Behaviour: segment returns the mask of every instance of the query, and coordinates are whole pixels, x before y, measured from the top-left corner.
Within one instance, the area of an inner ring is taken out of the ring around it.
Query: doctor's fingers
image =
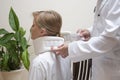
[[[64,58],[68,56],[68,46],[69,45],[65,44],[64,45],[62,48],[61,52],[61,56]]]
[[[56,54],[59,55],[60,55],[64,58],[68,56],[68,46],[69,45],[65,44],[63,45],[57,49],[55,51]]]
[[[82,31],[78,33],[82,38],[84,41],[88,41],[90,38],[90,33],[87,29],[83,29]]]
[[[53,51],[58,55],[62,55],[66,52],[64,52],[64,47],[59,47],[55,50]]]
[[[59,55],[63,56],[63,54],[65,58],[68,54],[68,45],[67,44],[63,44],[59,46],[55,48],[56,47],[51,47],[51,51],[58,55]]]
[[[66,58],[68,55],[68,53],[64,51],[56,51],[55,54],[59,55],[64,58]]]
[[[76,32],[78,35],[82,37],[82,34],[81,34],[83,30],[82,29],[78,29]]]
[[[69,55],[68,54],[65,54],[61,55],[63,58],[65,58]]]
[[[60,47],[51,47],[51,51],[58,55],[60,55],[62,51],[62,47],[58,46]]]
[[[59,51],[64,44],[61,45],[56,47],[55,46],[51,46],[51,50],[52,52],[56,52]]]
[[[89,35],[89,31],[86,29],[78,29],[77,33],[80,37],[84,37]]]
[[[66,51],[62,50],[58,51],[56,51],[55,54],[62,56],[64,58],[68,56],[68,53]]]
[[[69,55],[68,54],[61,52],[58,51],[54,53],[57,55],[59,55],[63,58],[65,58]]]
[[[90,38],[90,36],[84,36],[84,41],[88,41]]]

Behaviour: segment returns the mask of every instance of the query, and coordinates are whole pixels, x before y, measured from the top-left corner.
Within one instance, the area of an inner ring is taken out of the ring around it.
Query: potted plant
[[[19,22],[18,18],[15,12],[11,6],[9,13],[9,24],[12,30],[12,32],[10,32],[5,29],[4,28],[0,29],[0,70],[1,72],[6,71],[11,71],[20,69],[23,64],[24,66],[28,71],[30,63],[29,58],[28,48],[29,46],[27,41],[25,37],[24,37],[26,32],[25,31],[20,25]]]

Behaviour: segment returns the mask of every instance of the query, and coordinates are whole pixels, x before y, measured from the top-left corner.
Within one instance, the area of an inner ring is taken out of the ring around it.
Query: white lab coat
[[[64,40],[63,38],[57,37],[51,37],[45,36],[47,37],[41,37],[37,39],[34,40],[33,43],[35,51],[35,52],[37,56],[33,61],[31,64],[29,74],[29,80],[71,80],[71,76],[70,59],[67,58],[65,59],[60,56],[55,55],[54,53],[49,51],[50,52],[45,52],[43,51],[50,50],[51,48],[51,46],[58,46],[62,44],[63,44]]]
[[[120,0],[98,0],[95,13],[94,19],[94,23],[90,30],[91,34],[91,38],[90,40],[86,42],[82,41],[79,41],[71,43],[68,45],[69,49],[69,57],[73,58],[74,60],[82,60],[90,58],[92,58],[93,62],[92,63],[92,79],[90,80],[120,80]],[[78,58],[74,58],[74,57],[78,56],[76,57]]]

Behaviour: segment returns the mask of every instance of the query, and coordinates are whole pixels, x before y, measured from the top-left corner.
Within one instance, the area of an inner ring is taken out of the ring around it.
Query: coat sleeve
[[[81,60],[82,60],[95,57],[101,55],[105,54],[103,53],[108,53],[110,51],[119,43],[120,43],[120,1],[116,0],[115,0],[114,4],[112,6],[108,12],[108,13],[105,19],[105,28],[103,32],[104,33],[99,34],[101,35],[96,37],[91,37],[91,39],[90,40],[86,42],[82,41],[77,41],[73,42],[68,45],[68,49],[69,57],[76,59],[73,57],[77,57]]]
[[[32,65],[29,72],[29,80],[46,80],[45,77],[45,70],[43,65],[41,64],[43,63],[39,63],[39,65],[36,65],[32,64]]]

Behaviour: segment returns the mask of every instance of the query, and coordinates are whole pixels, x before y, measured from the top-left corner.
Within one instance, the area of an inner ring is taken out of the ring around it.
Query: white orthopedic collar
[[[35,49],[35,54],[39,54],[47,50],[50,50],[51,48],[51,46],[56,47],[62,45],[64,43],[64,39],[60,37],[46,36],[45,37],[41,37],[34,40],[33,41],[34,51]]]

